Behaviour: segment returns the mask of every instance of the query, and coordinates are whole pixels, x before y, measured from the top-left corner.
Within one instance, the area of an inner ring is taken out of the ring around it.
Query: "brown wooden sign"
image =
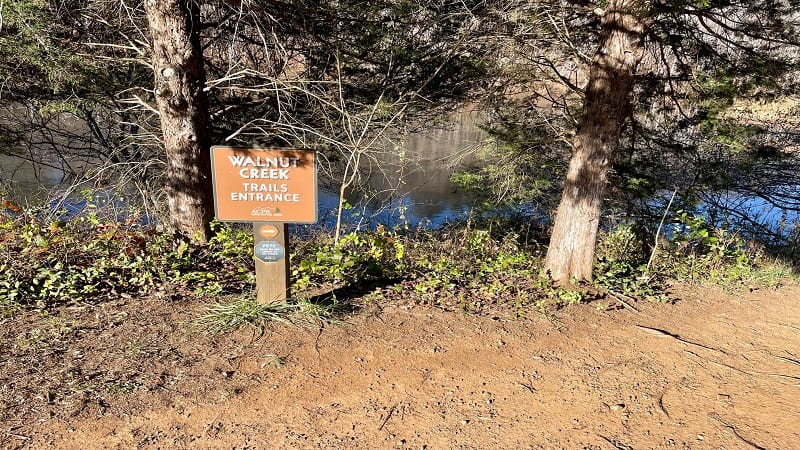
[[[227,147],[214,145],[211,149],[212,169],[216,215],[219,221],[254,222],[312,223],[317,222],[317,183],[314,151]]]

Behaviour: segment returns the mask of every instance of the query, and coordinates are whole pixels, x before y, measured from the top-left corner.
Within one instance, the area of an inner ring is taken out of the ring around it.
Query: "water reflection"
[[[0,185],[6,188],[15,197],[29,198],[36,197],[41,194],[42,190],[58,186],[68,181],[65,170],[50,165],[38,167],[30,161],[12,156],[0,155]]]
[[[347,202],[355,207],[345,211],[342,219],[352,227],[361,227],[377,223],[393,226],[436,226],[464,215],[470,208],[469,198],[457,190],[450,180],[451,173],[458,168],[459,164],[485,137],[472,114],[462,114],[450,127],[416,133],[397,139],[387,139],[384,150],[368,163],[375,167],[362,167],[367,174],[360,185],[346,193]],[[84,168],[91,169],[84,164],[77,164],[73,167],[65,167],[57,154],[40,151],[37,157],[41,163],[36,164],[14,156],[0,155],[0,188],[8,191],[11,197],[33,203],[65,197],[78,192],[85,187],[96,187],[89,181],[75,187],[73,181],[85,176]],[[332,226],[335,222],[339,196],[335,180],[327,180],[319,190],[319,215],[322,226]],[[73,197],[73,201],[60,205],[71,211],[79,211],[85,204],[84,199]],[[106,192],[98,202],[112,201]]]
[[[411,134],[400,141],[390,140],[386,142],[387,150],[379,154],[375,164],[381,170],[366,168],[371,174],[363,184],[345,195],[349,203],[356,206],[346,212],[351,225],[361,226],[371,223],[379,223],[391,226],[437,226],[464,216],[469,211],[472,203],[470,197],[456,189],[450,178],[452,172],[468,162],[473,149],[485,139],[485,134],[478,127],[474,115],[462,114],[452,127]],[[331,225],[335,220],[338,195],[334,190],[320,190],[320,219],[324,224]]]
[[[1,144],[5,146],[0,149],[0,190],[4,190],[12,197],[23,202],[36,204],[50,197],[53,190],[62,191],[69,187],[73,180],[85,178],[86,173],[98,164],[99,146],[93,139],[86,122],[71,113],[49,114],[42,115],[32,107],[12,103],[0,105],[0,131],[5,130],[9,135],[9,140]]]

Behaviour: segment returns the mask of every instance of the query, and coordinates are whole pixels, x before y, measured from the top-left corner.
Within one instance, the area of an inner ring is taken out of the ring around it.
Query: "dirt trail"
[[[199,388],[208,380],[197,378],[198,393],[142,389],[107,400],[112,406],[71,419],[50,420],[15,428],[7,447],[54,448],[226,448],[247,449],[316,448],[513,449],[521,448],[612,449],[800,449],[800,287],[728,296],[716,290],[692,288],[678,294],[682,298],[676,305],[642,304],[639,314],[627,309],[600,312],[592,304],[570,307],[552,320],[515,321],[450,313],[420,307],[406,308],[387,306],[383,310],[353,318],[349,326],[330,326],[321,331],[279,326],[261,339],[222,350],[201,362],[219,373],[217,389]]]

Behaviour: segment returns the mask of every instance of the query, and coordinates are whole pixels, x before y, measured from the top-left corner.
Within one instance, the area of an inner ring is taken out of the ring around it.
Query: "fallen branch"
[[[625,307],[637,313],[640,313],[640,310],[639,310],[631,304],[627,303],[624,298],[626,298],[631,301],[635,301],[635,299],[631,297],[621,293],[614,291],[610,290],[606,293],[620,303]]]
[[[378,431],[381,431],[385,426],[396,410],[397,406],[397,404],[396,404],[391,407],[386,416],[383,420],[381,424],[378,429]]]
[[[634,326],[649,334],[660,337],[669,337],[677,340],[681,342],[714,351],[727,355],[727,353],[723,350],[711,347],[695,342],[683,338],[679,335],[662,329],[638,325]]]

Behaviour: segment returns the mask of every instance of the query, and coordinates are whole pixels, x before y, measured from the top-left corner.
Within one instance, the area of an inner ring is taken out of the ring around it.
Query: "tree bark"
[[[155,78],[154,92],[161,121],[167,164],[166,191],[172,230],[196,242],[206,242],[210,237],[210,222],[213,218],[213,189],[211,181],[210,141],[208,102],[204,89],[206,82],[204,63],[198,32],[200,24],[200,12],[198,3],[193,0],[145,0],[145,7],[152,43],[152,61]]]
[[[621,127],[630,110],[630,97],[635,69],[642,57],[643,42],[642,35],[647,25],[652,6],[652,0],[608,0],[602,17],[600,41],[592,62],[585,95],[583,116],[573,143],[574,147],[544,266],[554,281],[562,285],[568,284],[573,280],[591,280],[597,234],[610,170],[618,152]]]

